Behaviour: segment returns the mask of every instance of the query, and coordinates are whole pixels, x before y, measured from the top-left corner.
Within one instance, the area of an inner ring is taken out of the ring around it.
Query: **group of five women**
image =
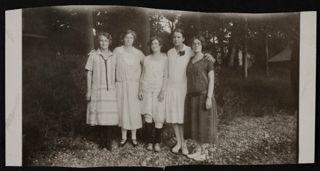
[[[87,97],[88,102],[87,113],[87,124],[100,127],[100,135],[103,142],[102,147],[106,146],[111,151],[111,141],[110,136],[111,132],[108,127],[117,125],[121,127],[121,140],[119,144],[122,147],[128,142],[127,131],[131,131],[131,142],[134,147],[138,145],[136,133],[137,129],[141,129],[143,124],[142,119],[144,117],[146,131],[147,150],[161,151],[160,144],[162,130],[164,123],[172,124],[176,138],[176,145],[170,150],[177,155],[180,151],[185,155],[196,160],[202,160],[205,154],[202,148],[204,143],[214,143],[217,136],[217,114],[214,96],[214,73],[213,68],[214,58],[209,54],[203,54],[204,39],[200,36],[196,36],[192,38],[192,49],[184,44],[185,37],[183,29],[176,29],[172,35],[172,39],[174,47],[167,52],[167,54],[161,52],[161,48],[163,44],[161,37],[152,37],[149,44],[152,52],[150,55],[146,56],[139,50],[132,45],[136,39],[136,33],[130,29],[126,31],[123,38],[123,45],[116,48],[111,52],[109,47],[112,42],[112,38],[110,34],[103,32],[99,33],[97,37],[99,48],[90,52],[85,68],[87,71]],[[190,154],[184,136],[196,140],[198,143],[194,153]]]

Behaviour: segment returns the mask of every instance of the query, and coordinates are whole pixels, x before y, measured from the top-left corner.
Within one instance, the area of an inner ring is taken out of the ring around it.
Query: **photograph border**
[[[5,52],[5,98],[6,102],[5,107],[5,125],[6,131],[5,135],[6,155],[6,166],[21,166],[22,162],[22,129],[21,125],[22,121],[22,89],[18,87],[22,85],[22,72],[21,68],[22,54],[22,50],[19,51],[17,47],[22,48],[22,25],[18,23],[21,22],[21,9],[11,10],[6,11],[5,36],[6,41]],[[313,163],[315,155],[315,144],[311,145],[310,142],[314,142],[315,138],[315,107],[316,65],[316,26],[316,11],[310,12],[301,12],[300,24],[301,28],[300,33],[300,78],[299,82],[300,86],[299,97],[299,145],[299,163]],[[301,112],[306,112],[308,116],[306,117],[301,117]],[[302,106],[301,101],[302,97],[305,103],[306,106]],[[309,38],[303,41],[303,35]],[[10,36],[6,35],[11,32],[15,32]],[[8,44],[11,40],[15,44]],[[308,158],[301,159],[301,155]],[[300,134],[305,131],[307,131],[307,134]],[[307,122],[308,124],[304,126],[303,122]],[[313,28],[308,27],[309,23]],[[16,67],[7,67],[12,65]],[[16,12],[16,16],[12,14]],[[20,65],[16,62],[20,61]],[[307,78],[305,81],[303,77]],[[10,17],[16,17],[15,19]],[[21,160],[19,162],[19,156]]]

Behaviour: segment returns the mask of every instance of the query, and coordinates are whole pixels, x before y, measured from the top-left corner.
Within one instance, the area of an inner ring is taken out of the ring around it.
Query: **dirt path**
[[[116,140],[113,143],[113,151],[99,150],[97,146],[94,142],[90,141],[83,137],[72,140],[69,138],[60,138],[56,140],[59,145],[49,151],[39,153],[31,157],[31,166],[63,166],[80,167],[125,166],[152,166],[159,167],[175,165],[198,164],[278,164],[295,163],[296,159],[296,116],[289,115],[282,113],[271,116],[256,117],[250,116],[243,116],[237,117],[230,121],[226,122],[221,122],[219,126],[219,141],[214,145],[210,145],[208,149],[208,159],[203,162],[195,162],[181,155],[175,155],[170,152],[170,147],[174,145],[173,133],[171,127],[168,126],[165,131],[163,137],[162,151],[158,153],[147,151],[142,143],[136,148],[129,144],[122,148],[118,148]],[[194,143],[188,139],[188,145],[191,150]]]

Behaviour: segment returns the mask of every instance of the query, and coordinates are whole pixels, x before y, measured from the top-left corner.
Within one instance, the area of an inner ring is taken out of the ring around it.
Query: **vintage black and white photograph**
[[[159,167],[181,165],[239,165],[272,164],[298,164],[298,145],[300,30],[300,12],[278,13],[212,13],[170,10],[123,6],[102,6],[59,6],[30,8],[22,9],[22,156],[23,166],[101,167],[114,166],[142,166]]]

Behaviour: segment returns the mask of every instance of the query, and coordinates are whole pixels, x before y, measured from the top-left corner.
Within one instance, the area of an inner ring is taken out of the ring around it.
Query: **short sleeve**
[[[138,52],[139,58],[141,63],[143,63],[143,61],[145,57],[145,56],[142,51],[138,50]]]
[[[87,62],[85,66],[85,69],[89,71],[92,71],[93,67],[93,57],[94,55],[93,54],[89,54],[89,56]]]
[[[117,47],[113,50],[113,54],[117,56],[118,55],[119,55],[120,48],[119,50],[120,47]]]
[[[207,70],[208,74],[209,72],[214,70],[214,64],[211,60],[207,60]]]

